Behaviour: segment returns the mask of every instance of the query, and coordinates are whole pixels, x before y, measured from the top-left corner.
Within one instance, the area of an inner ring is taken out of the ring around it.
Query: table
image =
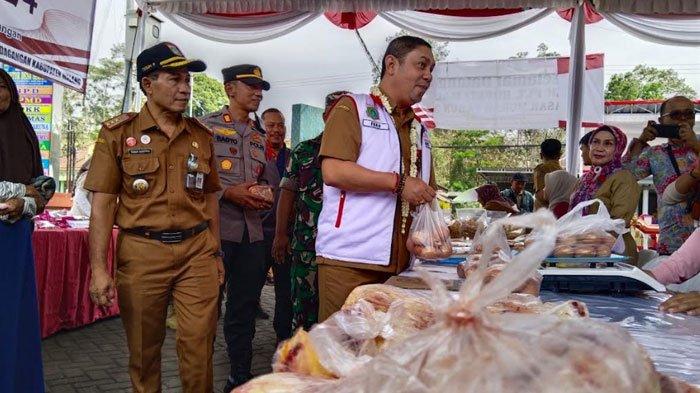
[[[91,274],[89,258],[88,229],[37,229],[33,234],[33,242],[37,287],[37,292],[40,315],[42,339],[63,329],[71,329],[86,325],[101,319],[119,315],[117,303],[110,307],[98,307],[93,304],[89,295],[89,285]],[[108,271],[113,272],[114,256],[116,246],[117,230],[113,230],[108,256]]]
[[[543,302],[556,302],[568,300],[579,300],[587,304],[591,319],[617,324],[626,329],[647,352],[654,363],[658,371],[696,385],[700,385],[700,317],[683,314],[671,314],[663,313],[658,310],[659,304],[671,295],[650,291],[641,293],[636,296],[615,296],[562,293],[542,291],[539,295]],[[393,277],[386,283],[400,286],[421,297],[430,296],[428,291],[417,285],[411,272],[405,272],[398,276]],[[432,267],[434,274],[445,267]],[[452,296],[458,295],[453,289]]]
[[[612,296],[560,293],[544,291],[540,294],[542,301],[560,301],[574,299],[584,301],[588,307],[591,318],[601,321],[615,323],[625,328],[649,354],[658,371],[678,378],[700,386],[700,317],[681,314],[670,314],[659,312],[658,307],[661,302],[669,297],[667,293],[645,292],[635,296]]]

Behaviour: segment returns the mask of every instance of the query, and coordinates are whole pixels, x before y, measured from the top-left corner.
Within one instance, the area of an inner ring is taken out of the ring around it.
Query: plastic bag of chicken
[[[399,288],[378,284],[366,290],[355,290],[341,310],[335,313],[325,321],[314,326],[309,333],[300,330],[290,339],[281,344],[274,357],[273,368],[274,372],[289,372],[323,378],[339,378],[350,374],[393,343],[398,342],[434,324],[434,312],[429,302],[425,299],[408,295],[401,298],[392,296]]]
[[[290,373],[274,373],[260,376],[234,389],[231,393],[309,393],[318,392],[321,386],[327,385],[327,381],[305,375]]]
[[[560,258],[583,257],[609,257],[616,248],[616,241],[623,247],[621,251],[625,249],[619,236],[627,232],[623,219],[612,219],[605,205],[599,199],[580,203],[557,221],[558,238],[552,255]],[[597,204],[597,211],[589,215],[592,206]]]
[[[503,223],[532,228],[537,234],[533,243],[513,258],[493,280],[485,284],[486,263],[467,278],[457,297],[451,296],[439,280],[426,273],[422,278],[431,285],[435,299],[436,324],[388,347],[352,373],[331,386],[324,387],[324,392],[349,393],[439,392],[443,393],[538,392],[601,393],[606,392],[651,393],[660,391],[660,381],[646,353],[623,328],[616,325],[598,322],[585,318],[563,319],[551,314],[491,313],[486,308],[508,297],[513,290],[522,285],[554,247],[557,232],[555,217],[548,211],[543,209],[533,214],[508,218],[488,228],[485,234],[484,253],[489,255],[494,246],[488,240]]]
[[[416,257],[425,260],[437,260],[447,258],[452,256],[452,247],[451,243],[450,232],[442,212],[439,208],[437,202],[436,198],[430,203],[420,205],[415,213],[406,244],[408,251]]]

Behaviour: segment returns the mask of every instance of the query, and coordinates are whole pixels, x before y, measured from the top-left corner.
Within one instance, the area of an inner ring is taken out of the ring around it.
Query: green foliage
[[[536,48],[537,52],[535,57],[539,58],[556,57],[562,56],[558,52],[554,51],[550,51],[548,46],[544,43],[540,43]],[[510,59],[514,59],[527,58],[529,57],[529,51],[519,51],[515,55],[510,57]]]
[[[220,109],[224,105],[228,102],[222,83],[215,79],[203,73],[198,73],[193,76],[192,96],[193,116],[198,117],[202,116]]]
[[[644,65],[638,65],[631,71],[612,75],[606,88],[605,95],[605,100],[658,100],[677,95],[682,95],[690,98],[694,98],[696,94],[695,90],[685,82],[683,78],[679,77],[678,73],[672,69],[661,69]]]
[[[449,56],[450,50],[448,46],[450,41],[439,41],[425,37],[420,37],[427,41],[431,45],[434,58],[436,62],[443,61]],[[386,38],[387,44],[395,38],[406,35],[411,35],[415,36],[415,34],[402,29],[400,31]],[[374,69],[372,71],[373,81],[375,84],[379,82],[381,69]],[[383,59],[382,57],[386,48],[382,48],[382,52],[375,57],[378,67],[381,68],[381,64]]]
[[[564,142],[564,129],[545,130],[526,130],[503,132],[497,132],[481,130],[447,130],[437,129],[431,132],[431,143],[433,147],[433,160],[436,179],[438,184],[454,191],[462,191],[475,187],[484,183],[484,179],[476,172],[480,169],[533,169],[539,162],[539,145],[544,139],[554,138]]]
[[[90,66],[86,92],[84,96],[76,91],[65,89],[62,104],[63,115],[61,128],[64,132],[73,131],[76,137],[76,149],[80,150],[93,145],[102,122],[121,113],[122,98],[125,84],[124,77],[124,44],[119,44],[112,47],[110,56],[102,59],[96,64]],[[62,140],[62,152],[66,154],[67,145],[65,136]]]

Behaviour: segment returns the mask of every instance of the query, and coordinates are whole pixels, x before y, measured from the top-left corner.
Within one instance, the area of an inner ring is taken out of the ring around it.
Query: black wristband
[[[397,188],[396,193],[400,198],[404,189],[406,180],[406,176],[403,174],[400,175],[399,184]]]

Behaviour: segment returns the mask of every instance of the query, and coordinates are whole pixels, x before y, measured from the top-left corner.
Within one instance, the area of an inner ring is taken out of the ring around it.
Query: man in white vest
[[[419,102],[430,85],[435,62],[430,44],[421,38],[403,35],[390,42],[382,61],[381,82],[367,94],[348,95],[340,99],[330,112],[326,122],[320,151],[324,184],[322,209],[319,219],[316,245],[318,269],[319,303],[319,323],[340,308],[350,292],[359,285],[382,282],[406,269],[409,265],[410,255],[406,247],[407,234],[411,221],[410,212],[418,205],[432,201],[435,196],[435,187],[428,135],[425,129],[416,118],[411,106]]]

